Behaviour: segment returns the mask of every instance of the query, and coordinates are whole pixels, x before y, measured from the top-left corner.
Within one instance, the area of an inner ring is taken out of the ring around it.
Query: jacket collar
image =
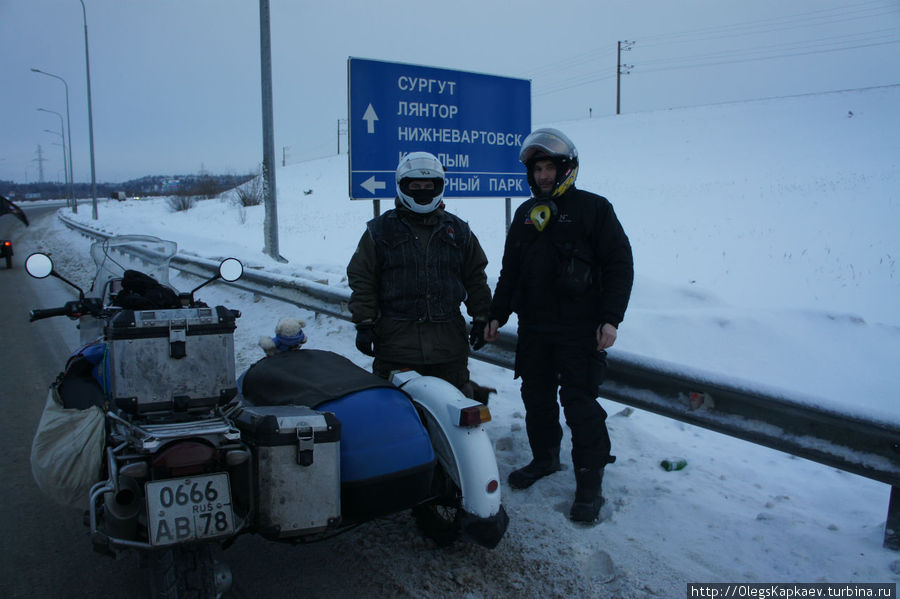
[[[431,212],[426,214],[415,213],[404,206],[399,200],[399,198],[395,198],[395,208],[393,214],[396,218],[403,220],[408,220],[416,224],[427,225],[433,226],[439,224],[444,220],[445,212],[443,208],[443,203],[437,208]]]

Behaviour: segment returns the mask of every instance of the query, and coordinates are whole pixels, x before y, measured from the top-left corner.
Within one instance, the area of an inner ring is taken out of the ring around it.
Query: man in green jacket
[[[395,208],[370,221],[347,268],[348,281],[352,291],[349,306],[357,331],[356,346],[362,353],[374,357],[373,373],[386,378],[395,370],[411,368],[423,375],[439,377],[449,382],[471,397],[473,393],[467,363],[469,342],[476,351],[484,345],[484,334],[491,298],[485,272],[487,258],[476,237],[466,222],[446,211],[442,200],[445,180],[443,165],[433,155],[425,152],[413,152],[402,158],[396,172],[397,194]],[[460,306],[464,301],[473,322],[472,331],[468,338]]]

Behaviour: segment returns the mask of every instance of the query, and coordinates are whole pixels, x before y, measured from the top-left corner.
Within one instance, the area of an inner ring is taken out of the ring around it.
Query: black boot
[[[529,487],[538,480],[561,469],[559,458],[557,455],[556,458],[534,459],[527,465],[510,473],[508,480],[509,485],[514,489],[524,489]]]
[[[575,474],[576,480],[576,490],[575,499],[570,511],[570,518],[574,521],[580,522],[593,523],[598,520],[600,510],[605,501],[602,495],[602,488],[603,468],[576,468]]]

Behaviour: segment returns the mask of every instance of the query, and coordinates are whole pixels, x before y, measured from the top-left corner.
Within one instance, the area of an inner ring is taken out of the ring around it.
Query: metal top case
[[[142,414],[169,411],[202,411],[229,402],[236,394],[233,333],[235,329],[235,315],[223,306],[212,307],[133,311],[124,310],[117,314],[105,329],[108,353],[110,396],[117,407],[131,413]]]

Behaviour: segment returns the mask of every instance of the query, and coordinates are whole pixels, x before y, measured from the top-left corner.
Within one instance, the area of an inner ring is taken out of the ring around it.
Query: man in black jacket
[[[572,457],[577,489],[569,517],[578,522],[596,522],[603,501],[601,485],[605,465],[615,460],[605,422],[607,415],[596,399],[606,368],[606,351],[615,341],[618,327],[624,317],[633,283],[633,261],[630,243],[608,199],[573,187],[578,169],[577,149],[562,132],[549,128],[535,130],[524,141],[519,159],[526,165],[533,197],[516,210],[506,240],[501,272],[492,302],[485,339],[493,342],[513,311],[518,315],[518,341],[514,376],[522,378],[521,392],[526,411],[526,429],[533,456],[531,463],[509,474],[510,487],[524,490],[543,477],[560,470],[559,452],[562,435],[557,400],[557,390],[572,437]]]
[[[487,258],[476,237],[466,222],[445,211],[442,199],[445,179],[444,168],[435,156],[425,152],[413,152],[403,157],[396,171],[397,195],[395,208],[370,221],[347,268],[348,282],[352,290],[349,306],[357,330],[356,345],[363,354],[374,356],[373,372],[386,378],[395,370],[410,368],[424,375],[442,378],[484,403],[490,390],[470,382],[467,364],[469,342],[476,350],[482,346],[491,296],[485,273]],[[469,338],[459,305],[464,301],[474,324]]]

